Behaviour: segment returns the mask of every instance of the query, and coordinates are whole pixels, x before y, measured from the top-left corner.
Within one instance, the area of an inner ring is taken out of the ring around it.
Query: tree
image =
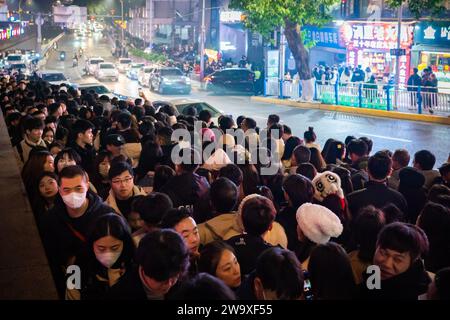
[[[409,10],[417,20],[418,19],[426,14],[430,14],[434,16],[446,11],[444,4],[446,0],[387,0],[387,5],[392,8],[397,8],[406,3]]]
[[[309,65],[309,51],[304,42],[304,35],[302,31],[302,26],[307,25],[312,25],[321,26],[331,20],[325,9],[339,2],[339,0],[231,0],[230,7],[244,11],[246,27],[261,34],[265,37],[268,38],[272,32],[281,26],[284,27],[284,32],[289,47],[295,60],[296,66],[303,88],[303,94],[302,98],[308,100],[312,100],[312,74]]]

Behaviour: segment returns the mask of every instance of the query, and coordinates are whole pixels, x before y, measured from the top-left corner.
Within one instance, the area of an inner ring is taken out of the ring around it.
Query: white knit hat
[[[298,208],[296,215],[297,222],[304,235],[311,241],[317,244],[324,244],[328,242],[331,237],[338,237],[343,232],[343,226],[337,216],[329,209],[320,205],[306,203]]]

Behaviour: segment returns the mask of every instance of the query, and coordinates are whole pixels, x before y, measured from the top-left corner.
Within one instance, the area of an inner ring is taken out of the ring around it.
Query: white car
[[[100,80],[105,79],[103,80],[107,80],[109,79],[113,81],[118,81],[119,75],[119,73],[113,63],[103,62],[99,63],[97,68],[95,72],[95,75],[96,79]]]
[[[37,73],[38,77],[45,81],[46,81],[50,84],[55,85],[60,85],[64,83],[68,85],[71,85],[70,80],[67,78],[65,76],[62,72],[56,71],[45,70],[43,71],[38,71]]]
[[[151,66],[146,66],[142,68],[141,68],[138,73],[138,83],[143,86],[146,87],[150,86],[149,85],[150,76],[155,68]]]
[[[113,98],[117,98],[121,100],[126,100],[131,97],[122,95],[116,92],[111,92],[106,86],[101,83],[96,82],[98,83],[90,83],[74,84],[73,86],[77,89],[81,91],[82,90],[90,91],[93,90],[99,97],[103,95],[104,95],[108,96],[111,100]]]
[[[19,71],[25,75],[28,76],[31,74],[30,70],[26,64],[24,63],[13,63],[15,64],[10,64],[6,66],[7,69],[14,73],[15,72],[19,72]]]
[[[129,78],[132,80],[137,80],[138,78],[138,73],[141,68],[145,66],[145,64],[143,63],[132,63],[130,66],[130,67],[126,74],[128,78]]]
[[[189,107],[193,107],[197,110],[197,115],[203,110],[208,110],[211,114],[211,119],[217,126],[218,122],[218,118],[224,113],[220,110],[203,101],[191,99],[175,99],[168,102],[172,105],[177,109],[180,114],[186,115]]]
[[[90,75],[94,75],[99,63],[103,63],[104,61],[104,59],[99,57],[94,57],[96,58],[89,58],[86,62],[85,68],[86,74]]]
[[[21,54],[10,54],[6,57],[5,62],[5,64],[8,65],[20,64],[24,64],[25,62],[24,56]]]
[[[117,68],[120,73],[124,73],[127,72],[129,68],[132,63],[132,60],[128,58],[120,58],[117,64]]]

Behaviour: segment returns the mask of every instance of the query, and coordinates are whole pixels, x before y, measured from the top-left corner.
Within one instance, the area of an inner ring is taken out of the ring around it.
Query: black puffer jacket
[[[430,278],[424,268],[424,266],[421,260],[417,260],[407,271],[384,281],[382,279],[380,289],[368,289],[366,282],[370,275],[363,273],[363,281],[360,286],[360,296],[362,299],[373,300],[418,300],[418,296],[427,292],[428,286],[431,282]]]

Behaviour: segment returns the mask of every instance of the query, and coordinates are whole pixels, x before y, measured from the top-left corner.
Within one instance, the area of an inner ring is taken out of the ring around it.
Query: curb
[[[395,119],[415,121],[425,122],[439,124],[450,125],[450,116],[447,117],[443,116],[432,115],[414,114],[391,111],[367,109],[354,107],[348,107],[324,104],[318,103],[298,102],[273,98],[254,96],[252,96],[250,101],[283,105],[305,109],[312,109],[332,111],[370,116],[375,117]]]

